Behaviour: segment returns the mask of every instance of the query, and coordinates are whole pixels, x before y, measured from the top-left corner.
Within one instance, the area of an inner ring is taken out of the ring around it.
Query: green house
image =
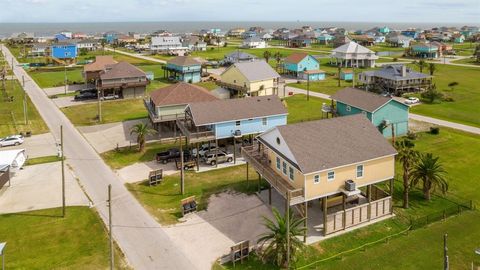
[[[345,88],[332,95],[331,98],[336,101],[336,112],[338,116],[344,116],[356,114],[364,114],[379,130],[385,137],[392,137],[392,131],[394,131],[395,137],[406,135],[408,131],[408,122],[409,106],[401,102],[390,97],[386,97],[359,89],[353,88]]]

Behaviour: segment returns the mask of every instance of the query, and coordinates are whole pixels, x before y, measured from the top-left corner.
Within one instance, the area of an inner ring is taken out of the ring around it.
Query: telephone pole
[[[449,235],[445,234],[444,235],[444,270],[449,270],[449,260],[448,253],[447,240],[447,236]]]
[[[108,197],[107,204],[108,208],[109,224],[109,241],[110,249],[110,269],[113,270],[114,268],[114,253],[113,246],[112,227],[112,213],[111,206],[112,208],[111,191],[111,184],[109,184],[108,187]]]
[[[62,217],[65,217],[66,212],[65,193],[65,179],[64,160],[65,160],[64,156],[63,143],[64,145],[63,138],[63,125],[61,125],[60,128],[60,132],[61,146],[60,144],[61,150],[61,163],[62,181]]]

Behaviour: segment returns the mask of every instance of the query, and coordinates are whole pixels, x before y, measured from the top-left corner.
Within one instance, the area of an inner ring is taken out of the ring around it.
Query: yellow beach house
[[[307,210],[313,214],[308,219],[308,234],[326,235],[360,225],[376,219],[389,217],[392,213],[392,194],[396,151],[371,122],[363,114],[278,126],[263,133],[257,137],[257,143],[242,148],[242,154],[247,162],[247,167],[252,166],[260,176],[269,183],[269,199],[271,204],[271,193],[272,187],[286,199],[285,204],[296,209],[300,215],[307,217]]]

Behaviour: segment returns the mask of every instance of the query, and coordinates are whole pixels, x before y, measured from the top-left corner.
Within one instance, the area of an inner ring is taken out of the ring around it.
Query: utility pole
[[[307,76],[307,101],[309,101],[309,95],[310,81],[310,77],[308,73]]]
[[[449,270],[449,260],[448,253],[447,240],[447,236],[449,235],[445,234],[444,235],[444,270]]]
[[[63,144],[64,146],[63,137],[63,125],[61,125],[60,128],[60,132],[61,146],[60,144],[61,150],[61,163],[62,183],[62,217],[65,217],[66,213],[65,193],[65,172],[64,167],[65,169],[64,162],[65,158],[64,153],[64,149]]]
[[[98,87],[98,81],[96,78],[95,83],[97,89],[97,93],[98,109],[98,120],[101,124],[102,121],[102,117],[101,104],[100,92],[101,93]]]
[[[181,186],[180,184],[181,190],[181,194],[184,195],[184,175],[185,177],[184,168],[184,156],[183,149],[182,144],[183,146],[183,140],[181,134],[180,137],[180,153],[181,175]],[[198,152],[198,149],[197,150]]]
[[[66,96],[67,92],[67,80],[68,82],[67,75],[67,61],[66,63],[67,52],[65,52],[64,67],[64,91]]]
[[[108,208],[109,224],[109,235],[110,255],[110,269],[113,270],[114,268],[114,252],[113,248],[112,225],[112,212],[111,207],[112,209],[111,190],[111,184],[109,184],[108,187],[108,197],[107,204]]]
[[[28,123],[27,105],[26,93],[25,86],[25,79],[23,75],[22,76],[22,84],[24,97],[23,104],[24,120],[24,124],[27,125]]]

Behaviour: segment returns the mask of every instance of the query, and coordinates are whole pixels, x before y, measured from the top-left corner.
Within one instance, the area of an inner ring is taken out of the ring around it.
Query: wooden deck
[[[178,120],[177,119],[176,124],[182,134],[186,137],[188,142],[191,143],[199,143],[208,141],[212,141],[216,139],[215,132],[212,130],[208,129],[204,127],[196,127],[191,124],[187,121],[182,120]]]
[[[265,155],[267,155],[262,151],[258,152],[258,149],[253,146],[247,146],[241,148],[242,155],[247,162],[273,187],[281,194],[284,198],[289,199],[289,205],[295,205],[306,202],[305,201],[303,188],[298,189],[294,187],[287,181],[270,167],[268,163],[268,160]]]

